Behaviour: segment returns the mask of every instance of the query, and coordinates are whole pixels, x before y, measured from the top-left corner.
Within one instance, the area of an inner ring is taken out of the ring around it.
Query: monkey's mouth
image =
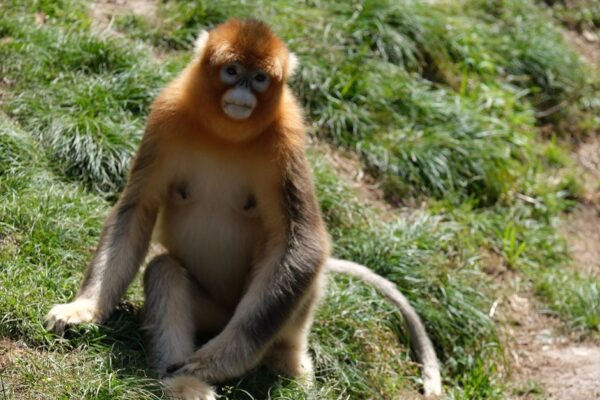
[[[223,109],[226,115],[227,115],[233,119],[239,120],[248,118],[251,114],[255,106],[246,103],[230,102],[225,101],[223,107]]]

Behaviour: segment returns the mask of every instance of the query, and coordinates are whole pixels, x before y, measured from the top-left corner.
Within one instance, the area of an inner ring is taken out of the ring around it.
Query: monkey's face
[[[258,104],[257,94],[265,93],[269,88],[272,79],[265,71],[249,66],[245,66],[238,62],[231,62],[223,65],[219,71],[219,79],[226,89],[221,98],[221,106],[224,113],[229,117],[235,120],[244,120],[250,117]]]
[[[264,23],[254,20],[231,20],[207,32],[201,33],[196,41],[195,52],[196,56],[191,68],[194,85],[190,85],[190,110],[203,110],[197,115],[205,127],[214,135],[228,141],[241,142],[258,136],[271,124],[281,110],[286,80],[293,71],[296,59],[287,49],[284,44]]]

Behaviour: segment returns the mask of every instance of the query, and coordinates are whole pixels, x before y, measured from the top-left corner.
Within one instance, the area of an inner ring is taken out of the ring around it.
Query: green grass
[[[147,367],[144,343],[139,327],[139,312],[143,299],[137,280],[113,317],[104,326],[84,325],[62,339],[45,332],[40,322],[52,304],[72,299],[98,238],[102,220],[124,184],[129,162],[141,136],[150,102],[163,85],[185,65],[196,33],[229,17],[261,14],[299,56],[303,65],[291,84],[305,107],[314,140],[357,154],[363,169],[374,176],[391,205],[424,204],[419,210],[382,212],[359,199],[319,145],[308,154],[315,173],[318,193],[337,255],[365,263],[397,284],[422,316],[442,362],[448,399],[505,399],[508,362],[489,308],[504,289],[485,273],[485,253],[496,254],[515,274],[518,287],[533,291],[548,310],[564,319],[565,327],[593,336],[600,328],[600,292],[597,279],[570,271],[567,247],[555,228],[559,216],[576,205],[583,191],[564,144],[564,137],[588,135],[599,129],[598,80],[564,42],[547,9],[529,0],[434,2],[370,0],[359,2],[313,1],[293,4],[287,0],[238,2],[160,2],[155,18],[129,14],[114,15],[115,35],[94,33],[86,4],[77,0],[48,1],[0,2],[0,294],[0,338],[6,338],[13,357],[0,373],[7,398],[160,398],[162,392]],[[401,317],[372,289],[348,278],[334,277],[316,320],[310,342],[317,368],[317,385],[308,393],[294,383],[260,369],[220,387],[220,392],[234,399],[412,398],[421,386],[418,370],[411,360],[407,333]],[[45,25],[35,26],[35,12],[48,15]],[[554,131],[549,141],[541,132]]]
[[[592,0],[572,0],[567,2],[563,1],[550,0],[539,2],[548,7],[552,15],[567,27],[581,32],[586,30],[599,32],[600,28],[600,4]]]
[[[550,310],[559,315],[568,316],[568,328],[573,331],[600,330],[600,283],[597,278],[567,270],[552,270],[544,273],[542,279],[538,281],[535,289],[542,298],[548,303]]]
[[[0,70],[12,84],[12,91],[18,93],[7,105],[6,111],[37,139],[59,172],[107,196],[114,196],[123,186],[128,165],[143,130],[143,120],[148,110],[149,103],[166,79],[162,68],[151,62],[147,49],[132,47],[113,38],[93,35],[86,29],[72,30],[51,26],[41,29],[30,29],[31,16],[26,14],[0,20],[0,31],[10,39],[0,47],[0,55],[5,61]],[[35,58],[35,64],[28,61]]]

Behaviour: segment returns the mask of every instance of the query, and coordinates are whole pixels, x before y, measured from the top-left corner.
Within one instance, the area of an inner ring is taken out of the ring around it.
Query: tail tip
[[[425,380],[423,388],[425,397],[428,398],[432,398],[437,397],[442,395],[442,386],[441,381],[438,377],[438,379],[431,379]]]

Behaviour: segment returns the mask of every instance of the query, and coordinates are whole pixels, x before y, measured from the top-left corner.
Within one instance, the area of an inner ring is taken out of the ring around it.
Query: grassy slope
[[[257,2],[243,7],[229,2],[169,2],[161,6],[154,21],[131,15],[120,15],[113,22],[121,37],[92,34],[87,9],[77,1],[33,1],[0,3],[0,73],[2,77],[0,131],[0,335],[27,345],[12,351],[12,361],[0,368],[7,398],[154,398],[162,394],[144,368],[146,363],[137,318],[142,298],[137,283],[113,318],[103,327],[84,326],[63,340],[45,333],[39,322],[51,303],[72,299],[98,235],[103,216],[123,184],[128,162],[142,131],[148,104],[157,91],[183,64],[196,31],[233,15],[249,16],[257,7],[300,57],[304,65],[292,85],[305,104],[315,137],[358,154],[365,168],[377,177],[392,204],[417,200],[428,205],[408,217],[394,212],[384,218],[357,198],[317,146],[310,154],[325,215],[335,242],[335,254],[367,263],[399,285],[421,313],[442,358],[448,395],[453,398],[503,398],[505,362],[494,322],[486,315],[494,299],[501,294],[493,280],[480,271],[486,268],[485,254],[496,253],[507,267],[518,272],[514,286],[533,291],[572,328],[593,333],[600,321],[599,281],[569,272],[566,247],[553,228],[557,215],[572,206],[581,190],[562,147],[554,140],[542,141],[539,126],[551,126],[558,136],[590,133],[598,127],[589,75],[576,56],[566,49],[556,29],[537,5],[526,1],[466,1],[457,5],[383,1],[348,2],[316,1],[292,6],[289,1]],[[233,398],[368,398],[410,396],[418,386],[418,374],[407,353],[407,337],[400,317],[369,288],[347,279],[335,278],[313,329],[312,346],[317,365],[318,384],[311,393],[261,370],[221,388]],[[48,23],[36,28],[33,13],[45,12]],[[164,59],[158,63],[151,52],[159,51]]]

